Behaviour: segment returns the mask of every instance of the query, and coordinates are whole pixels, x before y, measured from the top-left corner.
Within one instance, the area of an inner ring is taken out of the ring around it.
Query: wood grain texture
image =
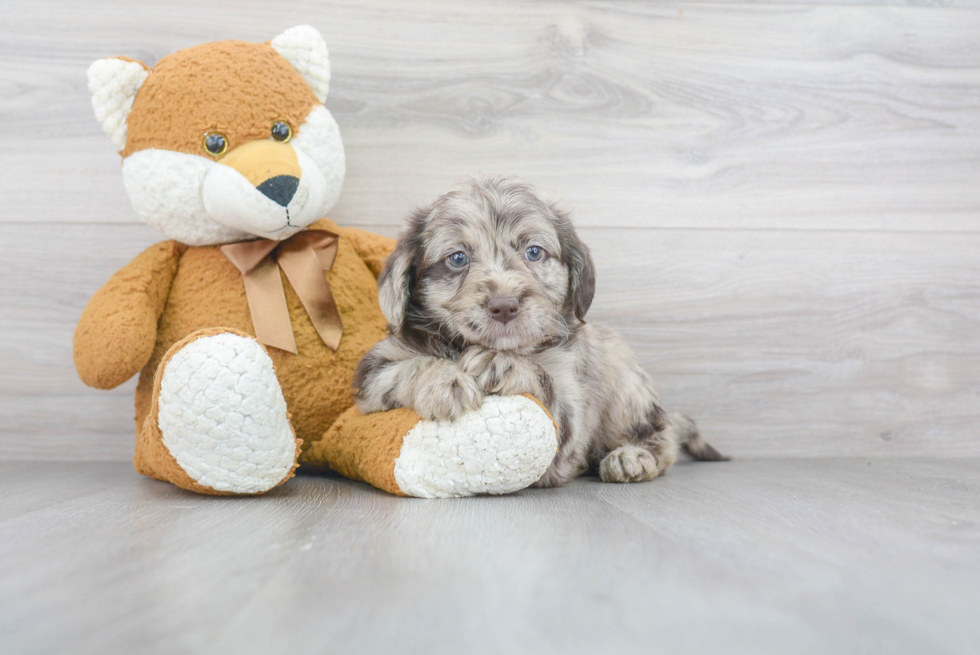
[[[896,7],[943,8],[953,8],[976,9],[980,8],[979,0],[685,0],[685,3],[712,3],[721,2],[727,4],[763,4],[786,5],[834,5],[857,6]]]
[[[322,2],[308,0],[281,6],[253,0],[226,2],[68,3],[51,0],[26,3],[0,24],[0,116],[8,126],[0,153],[1,221],[135,222],[123,192],[116,155],[92,116],[83,72],[98,57],[125,54],[152,62],[177,49],[217,38],[266,40],[290,25],[309,22],[322,30],[331,48],[334,74],[329,105],[338,118],[349,152],[349,180],[334,217],[347,224],[391,224],[412,206],[442,192],[460,174],[481,171],[519,174],[569,200],[585,225],[978,231],[980,192],[980,11],[922,7],[622,2],[580,3]]]
[[[980,302],[980,11],[921,2],[789,3],[505,2],[296,2],[284,7],[258,1],[76,2],[44,0],[4,10],[0,28],[0,115],[7,125],[0,146],[0,459],[128,459],[132,453],[131,384],[107,394],[82,387],[71,364],[71,334],[87,298],[116,270],[159,237],[138,222],[124,194],[117,156],[91,114],[84,71],[95,58],[123,53],[152,63],[174,50],[222,37],[264,41],[293,24],[310,23],[322,30],[331,48],[334,74],[329,105],[338,118],[347,146],[349,176],[333,219],[393,235],[409,208],[438,194],[461,174],[480,171],[520,174],[563,199],[596,252],[601,284],[592,317],[616,325],[656,377],[666,403],[695,415],[716,445],[740,457],[867,455],[980,455]]]
[[[737,457],[828,456],[980,456],[977,434],[980,383],[980,235],[740,230],[657,230],[584,228],[581,232],[598,262],[598,290],[589,319],[613,325],[628,341],[656,380],[666,406],[692,414],[715,445]],[[86,300],[113,272],[156,238],[146,226],[65,224],[55,242],[79,249],[66,277],[65,265],[44,260],[43,249],[25,226],[0,225],[0,240],[12,245],[0,271],[0,389],[0,457],[22,459],[128,459],[132,453],[132,383],[112,393],[86,389],[77,378],[71,359],[71,333]],[[375,226],[376,232],[394,233],[393,226]]]
[[[641,653],[822,654],[861,653],[968,655],[980,650],[980,504],[980,460],[866,460],[850,459],[681,464],[660,480],[632,485],[605,485],[589,478],[558,490],[528,490],[509,497],[434,501],[397,498],[343,479],[301,476],[265,497],[246,499],[202,497],[138,476],[125,464],[0,464],[0,631],[5,653],[324,653]]]
[[[0,8],[0,398],[0,651],[7,653],[530,653],[975,654],[980,648],[980,195],[980,5],[974,0],[781,0],[777,2],[494,2],[179,0],[144,2],[39,0]],[[722,464],[681,463],[659,481],[621,487],[585,478],[566,488],[456,501],[403,500],[337,477],[301,476],[262,499],[203,498],[136,475],[128,461],[54,463],[29,460],[130,460],[134,380],[109,393],[86,389],[71,364],[71,332],[87,299],[112,273],[160,237],[138,222],[123,191],[117,156],[91,114],[84,69],[98,57],[124,54],[151,62],[184,47],[222,38],[262,41],[303,22],[319,27],[330,44],[334,74],[329,102],[347,146],[348,177],[333,219],[392,235],[410,207],[433,198],[465,172],[519,174],[565,200],[598,262],[599,289],[590,319],[615,325],[654,375],[666,405],[695,415],[710,441],[739,460]]]

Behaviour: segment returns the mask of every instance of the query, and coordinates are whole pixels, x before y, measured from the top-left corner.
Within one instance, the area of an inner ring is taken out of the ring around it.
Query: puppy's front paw
[[[475,378],[482,390],[487,394],[509,395],[528,394],[539,396],[541,391],[541,385],[537,366],[525,358],[511,354],[487,350],[477,346],[471,346],[464,352],[459,361],[460,367]]]
[[[492,350],[486,349],[478,345],[471,345],[463,351],[458,361],[459,367],[468,374],[479,381],[479,378],[486,373],[493,363],[497,353]]]
[[[607,482],[633,482],[649,480],[658,476],[661,472],[657,459],[649,450],[638,446],[630,445],[624,445],[610,452],[601,461],[599,470],[602,481]]]
[[[497,357],[495,363],[499,361],[500,365],[494,370],[496,380],[488,383],[494,393],[502,395],[514,395],[527,393],[545,400],[542,396],[541,371],[536,365],[526,359],[512,356]]]
[[[434,367],[424,373],[424,379],[419,380],[412,408],[424,418],[430,420],[445,420],[454,421],[465,413],[476,409],[481,405],[484,395],[476,380],[452,362],[444,362],[442,366]]]

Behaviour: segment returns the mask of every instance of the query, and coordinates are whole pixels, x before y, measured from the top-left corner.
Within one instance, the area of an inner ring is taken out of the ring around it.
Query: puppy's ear
[[[567,303],[570,304],[576,318],[583,320],[591,305],[595,291],[595,266],[589,249],[579,238],[568,216],[561,210],[553,206],[556,217],[556,223],[563,260],[569,272],[569,283]]]
[[[378,291],[380,307],[392,331],[396,333],[400,331],[410,293],[412,260],[415,258],[403,240],[399,242],[396,248],[389,257],[378,279]]]
[[[574,242],[572,254],[568,259],[570,274],[569,293],[571,297],[575,315],[579,320],[583,320],[591,305],[595,294],[595,266],[590,252],[587,246],[579,240],[573,232]]]
[[[428,215],[428,210],[418,210],[409,220],[409,224],[400,237],[396,247],[387,260],[378,280],[379,305],[394,334],[400,332],[405,318],[406,308],[415,283],[415,270],[420,252],[422,231],[425,219]]]

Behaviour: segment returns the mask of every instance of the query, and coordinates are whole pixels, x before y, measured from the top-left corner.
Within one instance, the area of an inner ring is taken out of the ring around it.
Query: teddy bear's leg
[[[271,359],[261,345],[248,335],[227,329],[210,329],[197,332],[174,345],[165,355],[155,374],[151,409],[138,438],[134,464],[140,473],[201,493],[219,495],[264,493],[289,479],[294,474],[301,443],[295,436],[289,421],[285,402]]]
[[[545,409],[533,398],[521,396],[487,396],[480,408],[453,422],[424,420],[412,410],[398,409],[364,415],[355,406],[343,414],[325,435],[304,454],[304,462],[324,464],[351,478],[364,481],[393,494],[431,498],[510,493],[528,487],[543,475],[555,456],[558,445],[555,423]]]

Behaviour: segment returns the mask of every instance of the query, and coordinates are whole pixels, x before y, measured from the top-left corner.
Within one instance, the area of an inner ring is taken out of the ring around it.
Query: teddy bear
[[[169,239],[144,250],[95,293],[81,315],[74,337],[74,361],[82,382],[100,389],[114,388],[139,372],[135,401],[135,469],[140,473],[204,495],[264,494],[291,479],[298,466],[327,467],[395,495],[445,497],[509,493],[531,485],[546,471],[558,447],[555,423],[534,398],[488,396],[481,407],[452,422],[425,420],[408,408],[363,415],[354,404],[350,386],[357,362],[389,329],[378,305],[377,279],[395,243],[390,239],[334,223],[325,216],[338,199],[345,174],[345,152],[336,121],[325,106],[330,80],[329,52],[321,34],[311,26],[297,26],[264,43],[220,41],[184,49],[161,59],[154,68],[125,57],[102,59],[90,66],[88,80],[96,117],[121,154],[124,186],[139,217]]]

